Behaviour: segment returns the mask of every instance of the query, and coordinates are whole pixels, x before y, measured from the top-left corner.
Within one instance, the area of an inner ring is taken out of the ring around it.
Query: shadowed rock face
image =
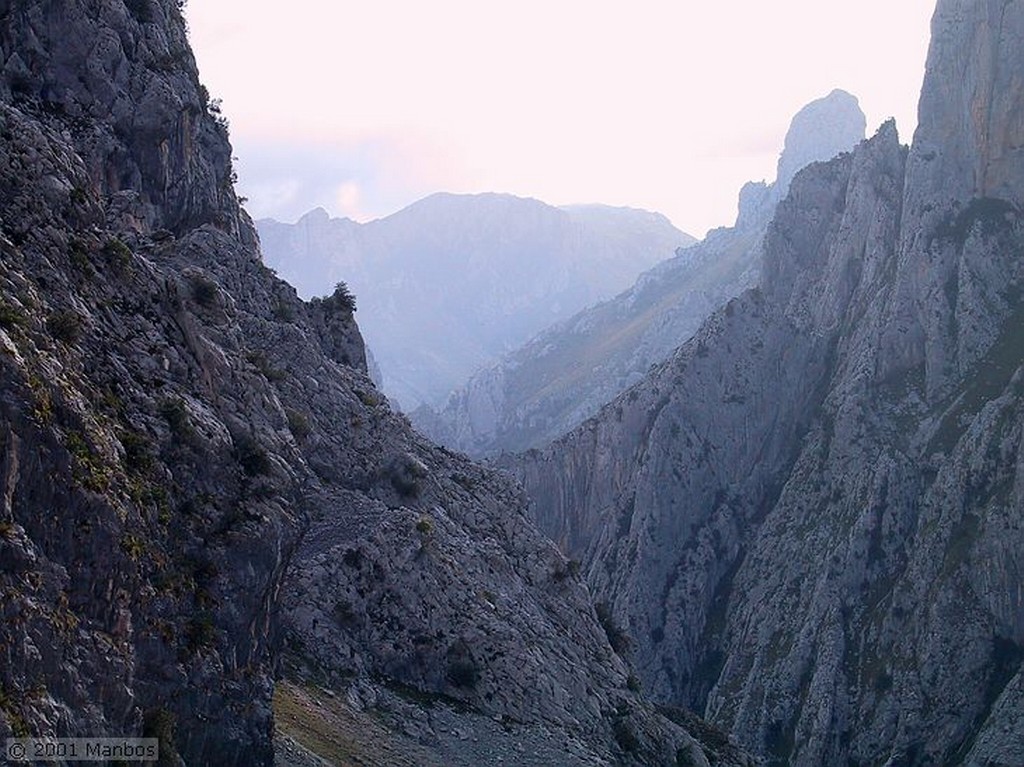
[[[269,765],[274,761],[272,695],[276,673],[290,674],[294,699],[327,684],[368,719],[385,704],[415,726],[415,739],[440,743],[430,705],[446,705],[445,726],[470,720],[482,734],[509,742],[521,731],[556,764],[750,763],[693,718],[667,719],[641,699],[575,571],[526,517],[523,493],[511,480],[428,443],[391,409],[367,376],[363,343],[344,293],[306,304],[262,264],[253,228],[230,189],[227,134],[203,101],[176,2],[70,1],[0,5],[0,592],[0,739],[12,736],[158,736],[166,764]]]
[[[712,231],[702,243],[678,251],[676,257],[645,272],[629,290],[544,331],[493,366],[481,371],[450,396],[443,410],[420,409],[411,414],[415,425],[438,442],[478,456],[537,447],[569,431],[647,374],[651,366],[665,360],[716,309],[758,282],[764,234],[779,201],[785,197],[795,172],[811,162],[827,160],[850,149],[864,138],[865,119],[854,96],[838,90],[804,107],[792,121],[778,165],[776,183],[749,183],[741,190],[736,225]]]
[[[178,7],[173,3],[140,0],[129,3],[3,2],[0,6],[0,51],[4,60],[0,80],[0,95],[9,103],[42,105],[50,117],[70,127],[91,187],[107,195],[124,194],[113,199],[152,228],[164,228],[179,233],[209,221],[238,229],[231,217],[234,198],[225,123],[208,118],[209,96],[199,82]]]
[[[267,317],[273,301],[299,307],[291,291],[269,279],[230,186],[226,133],[206,112],[178,10],[173,3],[136,4],[145,20],[115,2],[0,4],[0,228],[2,307],[0,442],[3,459],[0,555],[4,594],[1,730],[6,734],[177,734],[169,748],[199,761],[232,763],[247,753],[256,764],[269,760],[271,633],[267,617],[298,530],[294,478],[267,456],[284,448],[267,382],[245,355],[258,352],[244,334]]]
[[[1014,136],[1020,130],[1023,3],[939,2],[917,133],[911,149],[901,148],[891,123],[849,156],[798,173],[765,238],[762,287],[729,303],[666,363],[571,434],[518,461],[540,525],[582,560],[589,585],[635,637],[638,673],[655,696],[692,706],[774,764],[1017,764],[1024,754],[1021,720],[1024,605],[1021,601],[1024,491],[1024,364],[1021,195],[1024,183]]]

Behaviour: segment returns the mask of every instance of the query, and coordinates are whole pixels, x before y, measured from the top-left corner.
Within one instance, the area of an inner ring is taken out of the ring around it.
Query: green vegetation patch
[[[115,237],[107,241],[102,250],[102,254],[108,266],[112,268],[117,274],[125,274],[129,272],[131,268],[133,260],[133,254],[127,245],[119,239]]]
[[[188,409],[181,397],[169,397],[162,400],[158,407],[158,412],[167,422],[173,435],[179,439],[186,440],[195,435]]]
[[[311,423],[309,417],[304,413],[286,407],[285,412],[289,429],[294,437],[298,440],[302,440],[310,434],[311,430]]]
[[[61,310],[52,313],[47,319],[46,326],[52,337],[68,345],[74,345],[80,340],[84,324],[83,319],[78,313],[72,310]]]
[[[235,446],[235,453],[236,459],[246,475],[251,477],[271,474],[272,465],[268,453],[254,438],[247,436],[237,439]]]
[[[328,297],[323,299],[323,305],[329,314],[337,313],[350,316],[356,311],[356,300],[354,295],[344,281],[336,283],[333,293]]]
[[[109,487],[112,476],[112,470],[103,460],[90,445],[85,436],[78,432],[72,431],[67,433],[65,440],[66,447],[73,459],[73,472],[75,480],[85,488],[94,492],[103,492]]]
[[[631,646],[631,640],[627,633],[618,625],[607,602],[600,602],[595,607],[598,620],[602,627],[613,650],[620,656],[628,652]]]
[[[16,328],[24,326],[27,322],[26,314],[18,307],[0,300],[0,327],[6,330],[12,330]]]
[[[383,723],[371,713],[351,710],[343,701],[342,696],[330,697],[313,687],[301,688],[285,680],[275,684],[273,706],[277,735],[290,737],[306,750],[335,765],[387,765],[391,767],[441,767],[442,763],[419,744],[395,734],[393,727]],[[426,705],[418,701],[411,701],[419,705]]]
[[[192,299],[199,305],[206,308],[210,308],[215,305],[217,298],[219,294],[219,290],[215,282],[204,276],[197,275],[190,278]]]

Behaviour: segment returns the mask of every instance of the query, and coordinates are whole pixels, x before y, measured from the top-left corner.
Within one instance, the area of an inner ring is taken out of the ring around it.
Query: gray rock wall
[[[140,0],[126,4],[119,2],[4,3],[0,10],[0,96],[9,103],[41,105],[49,115],[71,128],[87,172],[89,188],[105,195],[123,192],[132,212],[154,229],[163,228],[178,233],[207,222],[237,229],[226,122],[211,119],[209,95],[200,84],[178,4],[159,0]]]
[[[597,599],[606,599],[636,640],[635,663],[646,686],[663,698],[692,705],[772,764],[1015,764],[1023,744],[1017,713],[1024,644],[1021,603],[1022,371],[1020,188],[1015,133],[1019,129],[1022,3],[939,2],[915,145],[901,150],[891,124],[850,156],[800,172],[766,235],[762,291],[746,294],[717,314],[668,362],[573,433],[519,463],[539,523],[579,557]]]

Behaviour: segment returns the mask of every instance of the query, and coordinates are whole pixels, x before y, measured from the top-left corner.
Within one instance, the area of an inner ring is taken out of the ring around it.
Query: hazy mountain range
[[[439,404],[472,374],[545,327],[627,287],[641,271],[673,255],[675,249],[695,240],[674,228],[664,216],[640,210],[593,205],[557,208],[535,200],[499,194],[462,195],[434,194],[388,217],[364,224],[329,217],[323,210],[312,211],[293,225],[265,219],[257,222],[265,261],[307,297],[329,293],[337,281],[344,280],[356,295],[360,325],[381,371],[385,392],[407,409],[423,403]]]
[[[779,201],[784,198],[795,173],[807,164],[828,159],[853,148],[864,137],[865,119],[854,96],[838,90],[805,106],[793,119],[778,164],[777,180],[770,184],[756,182],[745,185],[739,196],[739,213],[734,227],[714,230],[699,244],[679,250],[676,256],[646,271],[631,288],[544,331],[493,365],[479,372],[451,395],[443,408],[422,407],[411,414],[415,425],[438,442],[477,456],[536,447],[567,432],[644,375],[692,335],[711,312],[758,281],[762,254],[761,243]]]

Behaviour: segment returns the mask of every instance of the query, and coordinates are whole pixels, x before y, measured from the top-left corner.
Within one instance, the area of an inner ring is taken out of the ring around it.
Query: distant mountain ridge
[[[540,330],[624,289],[645,269],[672,256],[676,248],[695,242],[661,215],[637,209],[592,205],[557,208],[533,199],[493,193],[470,195],[439,193],[423,199],[390,216],[363,224],[330,217],[322,208],[308,213],[293,225],[266,219],[257,222],[265,261],[307,298],[331,292],[335,283],[344,280],[356,295],[361,327],[381,369],[385,392],[407,409],[425,402],[438,405],[476,371]]]
[[[700,243],[678,251],[676,256],[649,269],[628,290],[545,330],[489,368],[480,371],[452,395],[439,412],[423,406],[411,414],[415,425],[441,444],[479,456],[539,446],[570,430],[643,376],[692,335],[710,313],[758,281],[762,239],[779,201],[784,198],[796,171],[814,161],[825,160],[850,149],[864,138],[865,118],[854,95],[836,90],[806,106],[793,118],[778,165],[775,183],[753,182],[742,187],[736,226],[714,230]]]

